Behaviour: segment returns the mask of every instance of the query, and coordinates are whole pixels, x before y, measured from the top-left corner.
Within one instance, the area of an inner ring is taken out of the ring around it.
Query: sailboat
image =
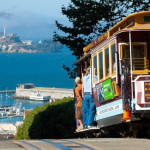
[[[0,114],[0,119],[6,118],[19,117],[23,116],[23,111],[21,109],[21,105],[17,106],[18,105],[14,106],[9,106],[7,105],[8,99],[10,96],[8,95],[7,88],[6,89],[5,102],[5,106],[3,106],[3,98],[1,93],[1,99]]]

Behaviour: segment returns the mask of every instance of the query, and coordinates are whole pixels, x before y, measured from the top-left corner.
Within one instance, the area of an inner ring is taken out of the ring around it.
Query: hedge
[[[62,100],[58,100],[55,102],[44,105],[41,107],[37,107],[30,112],[26,117],[24,120],[22,125],[17,128],[17,132],[15,136],[15,139],[41,139],[46,138],[44,139],[51,138],[71,138],[73,135],[75,128],[74,108],[74,102],[73,98],[63,98]]]

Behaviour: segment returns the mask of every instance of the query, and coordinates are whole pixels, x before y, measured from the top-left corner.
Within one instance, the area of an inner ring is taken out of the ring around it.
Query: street
[[[11,139],[5,140],[1,140],[0,143],[0,149],[3,150],[24,150],[22,149],[31,150],[61,150],[59,149],[64,150],[149,150],[150,148],[150,140],[148,139],[143,139],[125,138],[90,138],[88,139],[55,139],[57,140],[52,139],[26,140],[18,140],[16,141]]]

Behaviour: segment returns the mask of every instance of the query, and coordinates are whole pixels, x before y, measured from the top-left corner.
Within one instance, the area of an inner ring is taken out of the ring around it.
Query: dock
[[[15,90],[2,90],[1,89],[0,94],[12,93],[15,93],[17,91]]]
[[[14,95],[13,94],[13,98],[19,98],[26,99],[30,99],[30,97],[32,94],[36,95],[40,94],[38,95],[46,96],[50,97],[50,100],[57,100],[61,99],[65,97],[74,97],[74,94],[73,89],[57,88],[40,87],[35,87],[33,83],[32,85],[31,83],[29,84],[19,84],[19,85],[16,89],[16,91]]]

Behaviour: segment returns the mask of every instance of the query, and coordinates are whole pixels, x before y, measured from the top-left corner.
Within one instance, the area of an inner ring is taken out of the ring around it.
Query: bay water
[[[71,54],[67,48],[63,47],[62,51],[58,53],[9,53],[11,54],[5,53],[0,53],[0,90],[15,90],[18,83],[19,84],[28,83],[32,83],[37,87],[47,87],[64,88],[68,88],[73,89],[74,87],[74,83],[73,79],[69,79],[67,72],[62,68],[63,64],[69,66],[70,68],[75,61],[75,59]],[[42,102],[26,100],[18,99],[13,99],[11,98],[12,94],[6,95],[1,93],[0,98],[0,106],[10,105],[13,106],[21,106],[21,108],[26,109],[32,109],[36,107],[39,107],[49,102]],[[24,117],[20,117],[18,118],[10,118],[0,119],[0,122],[11,122],[22,121]]]

